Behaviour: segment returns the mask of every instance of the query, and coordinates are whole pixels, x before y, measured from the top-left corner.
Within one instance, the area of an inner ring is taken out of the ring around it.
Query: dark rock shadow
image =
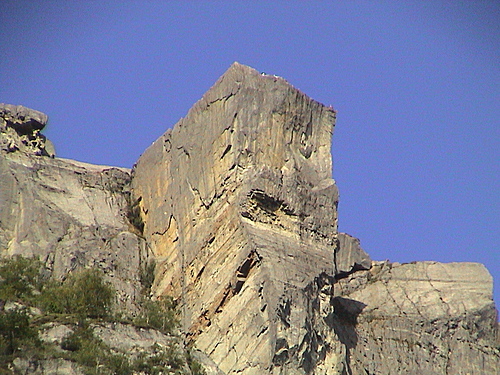
[[[352,372],[350,362],[350,351],[358,344],[358,336],[356,330],[357,320],[359,315],[366,306],[367,305],[358,301],[341,297],[334,297],[331,301],[334,311],[326,317],[326,322],[330,328],[334,330],[340,341],[346,348],[346,357],[347,371],[344,375],[352,375]]]

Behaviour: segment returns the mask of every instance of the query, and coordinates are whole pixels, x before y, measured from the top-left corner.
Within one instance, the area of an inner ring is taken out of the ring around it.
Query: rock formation
[[[484,327],[485,338],[492,346],[495,340],[496,314],[491,297],[491,280],[486,270],[478,265],[449,266],[420,263],[395,267],[373,264],[355,238],[337,231],[338,190],[331,176],[331,139],[335,118],[335,111],[310,99],[279,77],[263,75],[252,69],[235,63],[173,129],[169,130],[146,150],[133,170],[132,190],[141,207],[145,236],[159,262],[155,288],[157,294],[171,294],[180,301],[185,333],[189,341],[212,358],[226,374],[336,374],[419,373],[423,360],[430,371],[459,374],[445,359],[453,355],[466,360],[473,373],[491,372],[498,364],[498,353],[475,341],[475,332],[450,327],[463,319]],[[394,349],[387,351],[385,337]],[[419,304],[426,313],[418,314]],[[369,298],[374,293],[376,304]]]
[[[0,249],[4,256],[15,254],[38,257],[47,263],[54,277],[62,277],[75,267],[100,267],[120,291],[122,308],[134,309],[138,297],[140,269],[153,257],[156,262],[154,296],[171,295],[177,301],[184,341],[209,357],[203,359],[208,374],[338,375],[393,374],[499,374],[500,358],[496,309],[492,299],[492,279],[482,264],[421,262],[406,264],[372,261],[354,237],[337,231],[338,190],[331,176],[331,140],[336,112],[309,98],[279,77],[262,74],[236,62],[172,129],[159,138],[144,152],[131,172],[121,168],[95,166],[57,158],[40,132],[47,121],[46,115],[20,107],[0,106]],[[108,328],[100,329],[106,341],[116,340]]]
[[[148,252],[145,240],[130,231],[130,225],[127,221],[130,171],[120,168],[99,166],[47,156],[54,155],[47,150],[47,139],[40,133],[47,121],[47,115],[21,106],[0,105],[0,255],[5,256],[20,255],[42,259],[54,278],[61,278],[74,269],[84,267],[96,267],[102,269],[110,281],[120,293],[120,300],[126,309],[132,309],[140,290],[139,271],[148,261]]]

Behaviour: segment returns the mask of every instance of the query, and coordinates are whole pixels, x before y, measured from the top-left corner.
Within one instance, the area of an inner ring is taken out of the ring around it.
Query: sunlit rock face
[[[492,298],[492,278],[482,264],[421,262],[406,264],[373,261],[361,248],[359,240],[337,230],[338,189],[331,175],[331,142],[336,112],[302,94],[280,77],[265,75],[236,62],[175,126],[146,149],[133,170],[93,165],[57,158],[49,141],[41,133],[47,121],[47,115],[21,106],[0,105],[0,256],[18,255],[40,258],[53,278],[60,279],[80,268],[99,268],[118,291],[117,306],[130,316],[136,312],[141,301],[141,275],[153,257],[157,263],[153,288],[154,296],[171,295],[178,301],[182,336],[166,338],[155,331],[122,323],[96,324],[93,329],[100,339],[134,358],[135,347],[143,345],[142,352],[174,340],[181,353],[190,347],[209,375],[251,374],[288,375],[361,375],[414,374],[479,375],[500,374],[500,359],[497,314]],[[77,374],[73,362],[45,357],[36,367],[17,359],[15,369],[27,374]],[[42,337],[54,338],[70,328],[58,325],[45,326]]]
[[[47,116],[40,112],[20,106],[0,104],[0,256],[21,255],[27,257],[35,257],[43,261],[52,277],[62,279],[70,272],[83,267],[100,268],[118,292],[118,303],[122,309],[132,310],[140,296],[139,270],[148,260],[148,252],[145,241],[139,236],[129,230],[131,226],[127,218],[130,175],[130,170],[119,168],[93,165],[54,157],[53,147],[41,132],[47,123]]]
[[[403,264],[384,262],[374,262],[370,270],[358,271],[339,281],[335,286],[336,321],[333,327],[346,346],[351,374],[498,374],[500,366],[497,314],[492,298],[492,278],[484,266],[476,263],[457,263],[419,262]]]
[[[431,347],[436,346],[442,351],[457,347],[456,358],[466,359],[476,371],[493,369],[498,363],[498,350],[489,352],[490,363],[470,348],[474,335],[451,335],[450,322],[465,319],[496,330],[495,309],[491,299],[491,281],[486,269],[467,265],[452,276],[446,273],[449,267],[443,265],[442,274],[430,265],[420,263],[401,266],[379,273],[380,263],[373,263],[355,238],[337,231],[338,190],[331,176],[331,141],[335,120],[335,111],[309,98],[279,77],[262,74],[236,62],[174,127],[153,143],[140,158],[133,171],[132,188],[134,197],[139,203],[145,225],[144,234],[158,261],[154,290],[157,295],[170,294],[178,300],[187,340],[211,357],[225,374],[358,374],[419,373],[420,368],[451,374],[462,373],[446,361],[434,358]],[[438,318],[430,306],[443,303],[452,291],[451,284],[459,288],[445,313],[439,315],[439,329],[425,334]],[[428,315],[413,315],[413,308],[421,302]],[[425,337],[424,349],[417,349],[419,337]],[[429,290],[434,283],[442,286],[438,293]],[[427,277],[419,274],[424,270],[434,270]],[[410,341],[411,351],[403,346]],[[495,341],[493,333],[486,340]],[[399,300],[390,299],[394,292]],[[423,288],[427,294],[421,298]]]
[[[235,63],[172,130],[168,131],[143,154],[134,169],[132,186],[135,198],[140,200],[145,222],[145,235],[160,263],[157,273],[155,290],[157,294],[173,294],[180,302],[183,315],[183,324],[190,340],[212,357],[225,373],[254,373],[279,372],[283,366],[293,368],[299,373],[319,360],[314,352],[317,334],[312,326],[315,306],[310,306],[309,289],[316,278],[320,278],[331,287],[334,267],[334,253],[337,241],[337,212],[338,192],[331,175],[330,143],[336,112],[310,99],[279,77],[263,75],[248,67]]]

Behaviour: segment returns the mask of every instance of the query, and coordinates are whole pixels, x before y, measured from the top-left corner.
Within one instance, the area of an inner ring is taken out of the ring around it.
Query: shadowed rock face
[[[235,63],[174,127],[153,143],[140,158],[133,171],[132,191],[140,206],[144,223],[144,234],[159,262],[154,289],[157,295],[172,294],[179,302],[182,313],[183,327],[189,341],[212,358],[226,374],[360,374],[397,373],[397,368],[419,373],[420,359],[405,353],[402,347],[393,350],[394,360],[384,360],[385,346],[371,336],[369,320],[373,311],[370,296],[381,294],[364,277],[373,268],[370,258],[359,246],[359,240],[337,231],[338,190],[331,176],[331,140],[335,119],[335,111],[310,99],[279,77],[263,75],[248,67]],[[383,321],[399,320],[403,326],[396,329],[403,342],[413,334],[407,331],[418,330],[420,320],[431,321],[435,316],[407,320],[409,308],[401,310],[397,302],[388,304],[382,297],[374,309],[388,307]],[[480,310],[496,311],[491,301],[491,282],[486,271],[477,269],[482,276],[481,298],[468,305],[468,314],[480,320],[484,318]],[[421,284],[409,282],[402,287],[398,277],[379,280],[391,292],[402,288],[401,297],[418,300]],[[466,274],[459,274],[457,285],[471,285]],[[438,293],[430,296],[430,305],[444,297]],[[418,273],[419,264],[405,266],[412,273]],[[384,336],[390,325],[381,325],[379,335]],[[400,360],[406,361],[406,368],[393,365]],[[371,358],[376,358],[385,365],[371,364]],[[432,365],[448,368],[442,362],[434,361]],[[496,353],[489,368],[499,362]],[[442,342],[444,338],[431,335],[432,339]],[[377,353],[363,356],[368,350]],[[448,334],[444,327],[440,334]]]
[[[337,231],[338,192],[331,174],[330,144],[336,113],[301,93],[281,78],[260,74],[251,68],[235,63],[177,124],[146,149],[133,170],[91,165],[53,157],[41,132],[48,116],[20,106],[0,105],[0,250],[3,257],[18,254],[42,258],[56,279],[79,267],[101,268],[118,291],[123,308],[133,310],[140,287],[139,274],[152,251],[157,263],[154,291],[156,295],[170,294],[178,300],[186,342],[196,347],[209,375],[250,374],[296,375],[454,374],[500,374],[500,360],[497,315],[492,299],[492,279],[482,264],[421,262],[406,264],[373,261],[361,248],[358,239]],[[137,345],[138,333],[125,326],[97,329],[100,339],[122,345]],[[24,373],[50,374],[54,365],[63,374],[74,373],[70,361],[63,365],[48,361],[46,367]]]

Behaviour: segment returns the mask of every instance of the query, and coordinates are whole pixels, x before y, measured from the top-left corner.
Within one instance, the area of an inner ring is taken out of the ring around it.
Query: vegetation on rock
[[[88,269],[69,275],[63,283],[53,282],[47,283],[41,291],[39,302],[41,308],[46,312],[64,314],[73,314],[85,317],[94,318],[105,318],[109,316],[115,292],[109,284],[104,281],[101,273],[97,270]]]
[[[104,279],[100,270],[86,269],[72,273],[62,282],[44,279],[42,275],[46,273],[42,263],[37,260],[18,257],[0,260],[0,374],[15,374],[18,370],[14,364],[15,360],[21,358],[31,363],[58,358],[75,363],[84,375],[182,374],[203,375],[204,371],[200,364],[193,360],[189,352],[172,343],[166,346],[154,345],[150,348],[134,354],[125,353],[109,346],[96,334],[94,328],[102,324],[110,323],[118,324],[112,310],[115,291]],[[141,313],[129,323],[140,329],[148,328],[172,335],[178,323],[175,314],[175,305],[173,300],[167,297],[153,302],[148,296],[152,281],[150,274],[154,266],[145,267],[142,277],[144,298]],[[52,324],[64,325],[69,332],[59,343],[41,340],[39,333]]]

